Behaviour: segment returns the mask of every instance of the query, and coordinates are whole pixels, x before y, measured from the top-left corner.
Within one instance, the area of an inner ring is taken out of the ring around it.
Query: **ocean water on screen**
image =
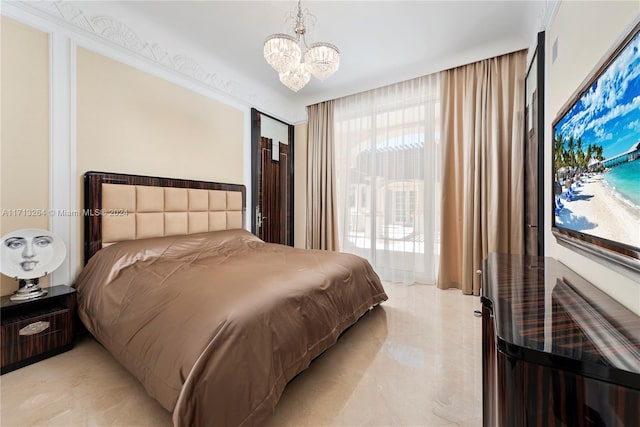
[[[619,198],[623,199],[628,204],[640,210],[640,159],[637,160],[619,165],[612,168],[604,174],[603,178],[609,188],[613,190]]]

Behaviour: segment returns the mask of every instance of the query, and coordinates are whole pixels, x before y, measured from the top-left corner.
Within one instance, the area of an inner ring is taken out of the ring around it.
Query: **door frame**
[[[261,112],[254,108],[251,108],[251,208],[250,212],[251,220],[251,232],[257,235],[256,207],[258,206],[258,194],[260,186],[258,179],[257,173],[259,162],[258,154],[261,135],[261,124],[260,117],[265,116],[284,124],[288,126],[289,165],[289,198],[288,231],[289,241],[285,243],[290,246],[294,246],[294,126],[270,115]]]

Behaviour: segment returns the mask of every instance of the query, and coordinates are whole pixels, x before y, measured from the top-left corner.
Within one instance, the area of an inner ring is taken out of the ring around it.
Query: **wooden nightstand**
[[[1,362],[1,373],[3,374],[63,352],[72,348],[74,337],[74,327],[76,312],[76,289],[67,286],[61,285],[47,288],[48,294],[42,297],[25,301],[11,301],[9,296],[2,296],[0,309],[1,325],[0,344]]]

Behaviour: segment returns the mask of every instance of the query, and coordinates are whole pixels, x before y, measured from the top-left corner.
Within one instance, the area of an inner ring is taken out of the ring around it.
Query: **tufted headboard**
[[[144,176],[97,172],[92,171],[84,174],[84,189],[85,205],[84,263],[88,262],[92,255],[103,247],[121,241],[231,229],[243,228],[245,220],[245,189],[243,185]]]

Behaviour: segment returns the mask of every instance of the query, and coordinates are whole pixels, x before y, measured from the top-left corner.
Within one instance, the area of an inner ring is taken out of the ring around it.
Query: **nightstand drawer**
[[[2,349],[1,354],[1,364],[3,368],[14,363],[24,361],[31,358],[65,348],[73,342],[73,314],[71,309],[64,307],[51,307],[25,316],[18,316],[2,319],[1,338]]]

